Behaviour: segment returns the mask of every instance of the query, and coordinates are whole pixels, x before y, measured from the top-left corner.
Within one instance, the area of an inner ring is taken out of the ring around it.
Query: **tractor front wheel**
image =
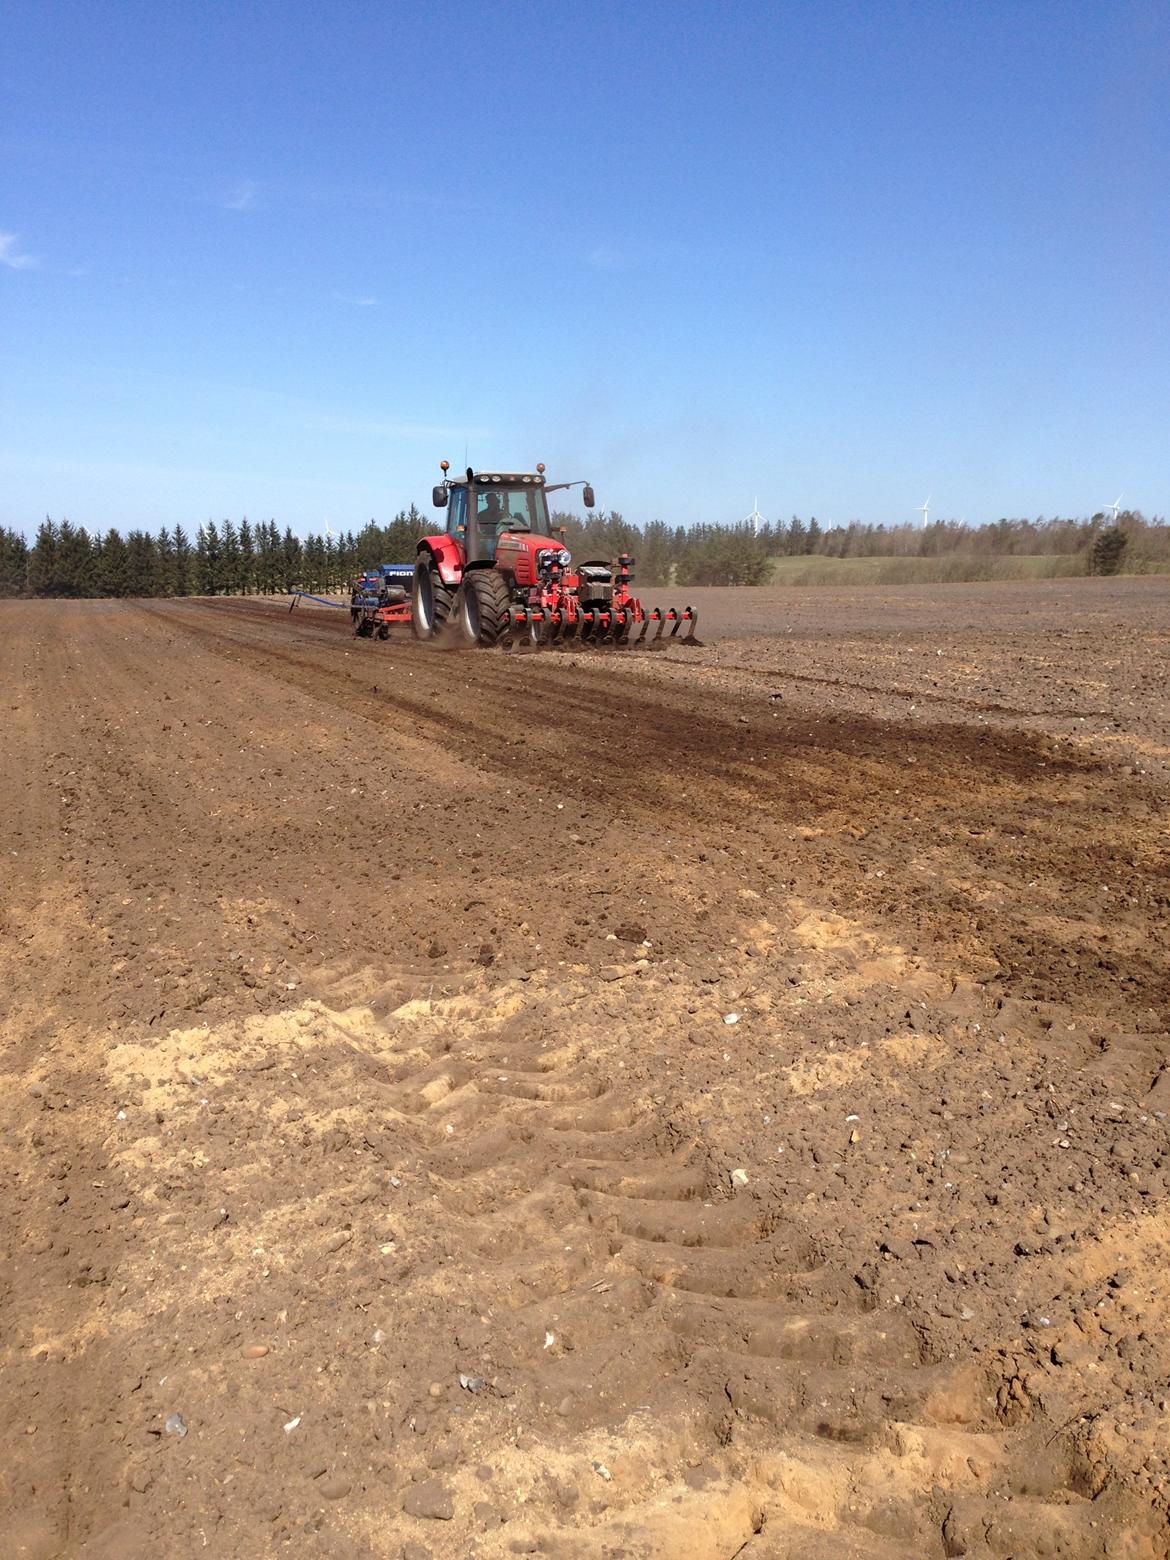
[[[465,573],[457,604],[457,615],[460,634],[467,643],[487,648],[497,645],[508,624],[510,601],[510,591],[504,578],[495,569],[481,568]]]
[[[413,580],[411,604],[411,622],[414,635],[419,639],[431,639],[440,635],[446,627],[451,611],[454,592],[442,582],[438,571],[429,555],[422,555],[417,561]]]

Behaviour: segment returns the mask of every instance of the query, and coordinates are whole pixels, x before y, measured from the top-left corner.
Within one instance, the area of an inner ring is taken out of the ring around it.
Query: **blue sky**
[[[299,530],[356,526],[427,496],[440,458],[593,478],[600,502],[640,521],[736,520],[758,502],[768,517],[907,521],[929,492],[936,517],[1090,513],[1118,495],[1150,514],[1170,511],[1170,15],[1165,3],[586,5],[7,0],[0,17],[0,523],[28,530],[47,512],[95,528],[270,516]]]

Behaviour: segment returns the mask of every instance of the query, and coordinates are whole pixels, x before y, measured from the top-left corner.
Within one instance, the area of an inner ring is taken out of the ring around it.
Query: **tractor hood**
[[[517,585],[528,586],[537,584],[543,567],[555,562],[563,572],[571,566],[571,555],[560,540],[526,531],[503,531],[499,537],[496,550],[496,568],[513,576]]]

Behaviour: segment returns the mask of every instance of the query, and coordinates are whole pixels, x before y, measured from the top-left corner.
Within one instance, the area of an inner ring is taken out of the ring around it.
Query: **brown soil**
[[[346,616],[257,602],[10,604],[1,608],[3,873],[0,883],[0,1254],[0,1555],[10,1556],[550,1556],[639,1560],[1168,1554],[1170,1373],[1170,965],[1170,581],[694,595],[718,642],[656,656],[455,654],[351,639]],[[772,636],[727,638],[735,609],[747,624]]]

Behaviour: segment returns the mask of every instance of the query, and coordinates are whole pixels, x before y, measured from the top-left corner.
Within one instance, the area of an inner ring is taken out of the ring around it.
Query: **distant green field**
[[[811,555],[771,558],[771,584],[801,586],[830,585],[846,586],[1024,580],[1085,575],[1087,563],[1083,555],[1045,555],[1041,554],[981,558],[968,556],[932,557],[860,557],[840,559]],[[1170,565],[1134,560],[1134,565],[1122,572],[1168,572]]]

